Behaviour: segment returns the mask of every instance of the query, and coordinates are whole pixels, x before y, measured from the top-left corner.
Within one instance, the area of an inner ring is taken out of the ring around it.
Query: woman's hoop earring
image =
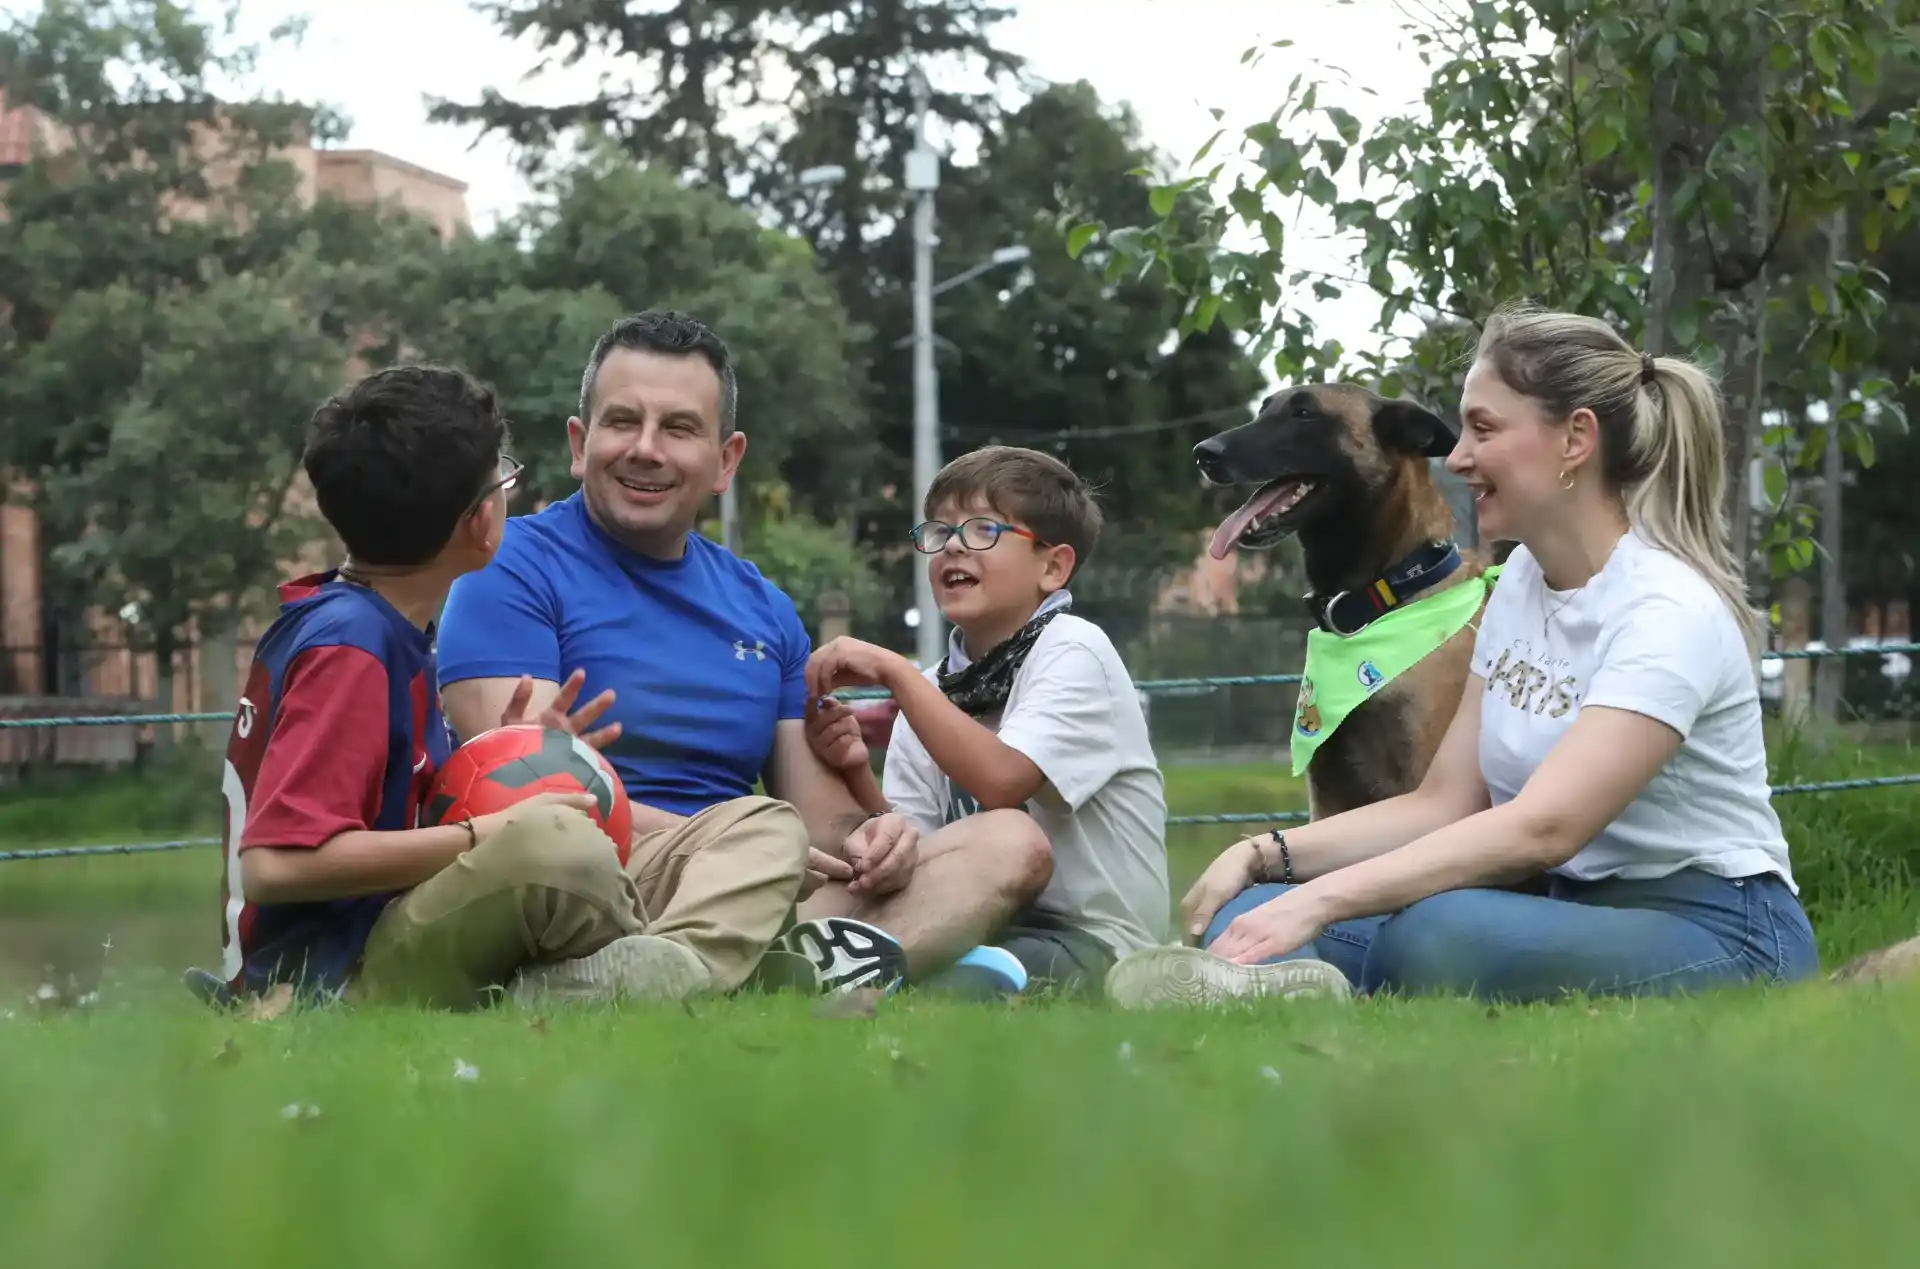
[[[1564,491],[1571,491],[1574,487],[1574,478],[1568,471],[1564,470],[1560,474],[1560,486]]]

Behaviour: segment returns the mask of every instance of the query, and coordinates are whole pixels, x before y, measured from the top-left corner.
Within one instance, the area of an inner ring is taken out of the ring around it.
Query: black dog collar
[[[1355,634],[1385,614],[1442,581],[1463,564],[1459,551],[1452,539],[1423,546],[1397,563],[1383,576],[1358,589],[1344,591],[1324,600],[1310,593],[1305,597],[1319,627],[1344,638]]]

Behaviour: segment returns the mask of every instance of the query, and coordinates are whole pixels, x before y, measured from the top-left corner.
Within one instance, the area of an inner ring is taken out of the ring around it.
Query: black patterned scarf
[[[956,671],[949,669],[953,658],[952,650],[942,659],[938,672],[939,686],[948,699],[971,716],[978,717],[1002,710],[1007,702],[1014,680],[1046,625],[1071,607],[1071,598],[1063,592],[1057,592],[1028,623],[980,657]],[[957,629],[952,637],[957,642],[961,637]]]

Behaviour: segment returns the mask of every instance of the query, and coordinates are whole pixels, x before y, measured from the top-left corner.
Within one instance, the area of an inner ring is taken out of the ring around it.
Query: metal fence
[[[1163,699],[1200,700],[1223,692],[1297,685],[1301,678],[1297,672],[1227,676],[1169,677],[1136,681],[1136,688],[1155,710]],[[160,726],[227,722],[229,713],[194,712],[123,715],[79,715],[0,719],[0,732],[68,727]],[[1907,659],[1920,652],[1920,643],[1888,643],[1833,649],[1818,648],[1763,653],[1763,667],[1794,661],[1840,658],[1871,664],[1870,658],[1881,658],[1878,673],[1887,674],[1891,666],[1904,678]],[[135,843],[54,847],[0,851],[0,862],[87,856],[148,854],[218,844],[219,838],[206,837]],[[1811,782],[1773,786],[1773,797],[1920,785],[1920,772],[1898,775]],[[1289,809],[1255,813],[1218,813],[1168,816],[1168,826],[1267,824],[1305,820],[1304,810]],[[877,689],[854,689],[837,694],[846,700],[883,699],[889,694]]]

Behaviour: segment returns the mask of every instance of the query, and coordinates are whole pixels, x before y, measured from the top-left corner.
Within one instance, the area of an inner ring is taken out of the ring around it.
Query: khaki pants
[[[586,956],[624,935],[646,933],[679,942],[696,953],[709,969],[715,991],[731,991],[745,982],[792,911],[804,873],[809,835],[793,807],[765,797],[744,797],[713,806],[679,825],[638,839],[623,870],[606,835],[583,812],[543,807],[518,816],[434,877],[392,901],[373,928],[346,1000],[464,1009],[482,1005],[524,965]]]

